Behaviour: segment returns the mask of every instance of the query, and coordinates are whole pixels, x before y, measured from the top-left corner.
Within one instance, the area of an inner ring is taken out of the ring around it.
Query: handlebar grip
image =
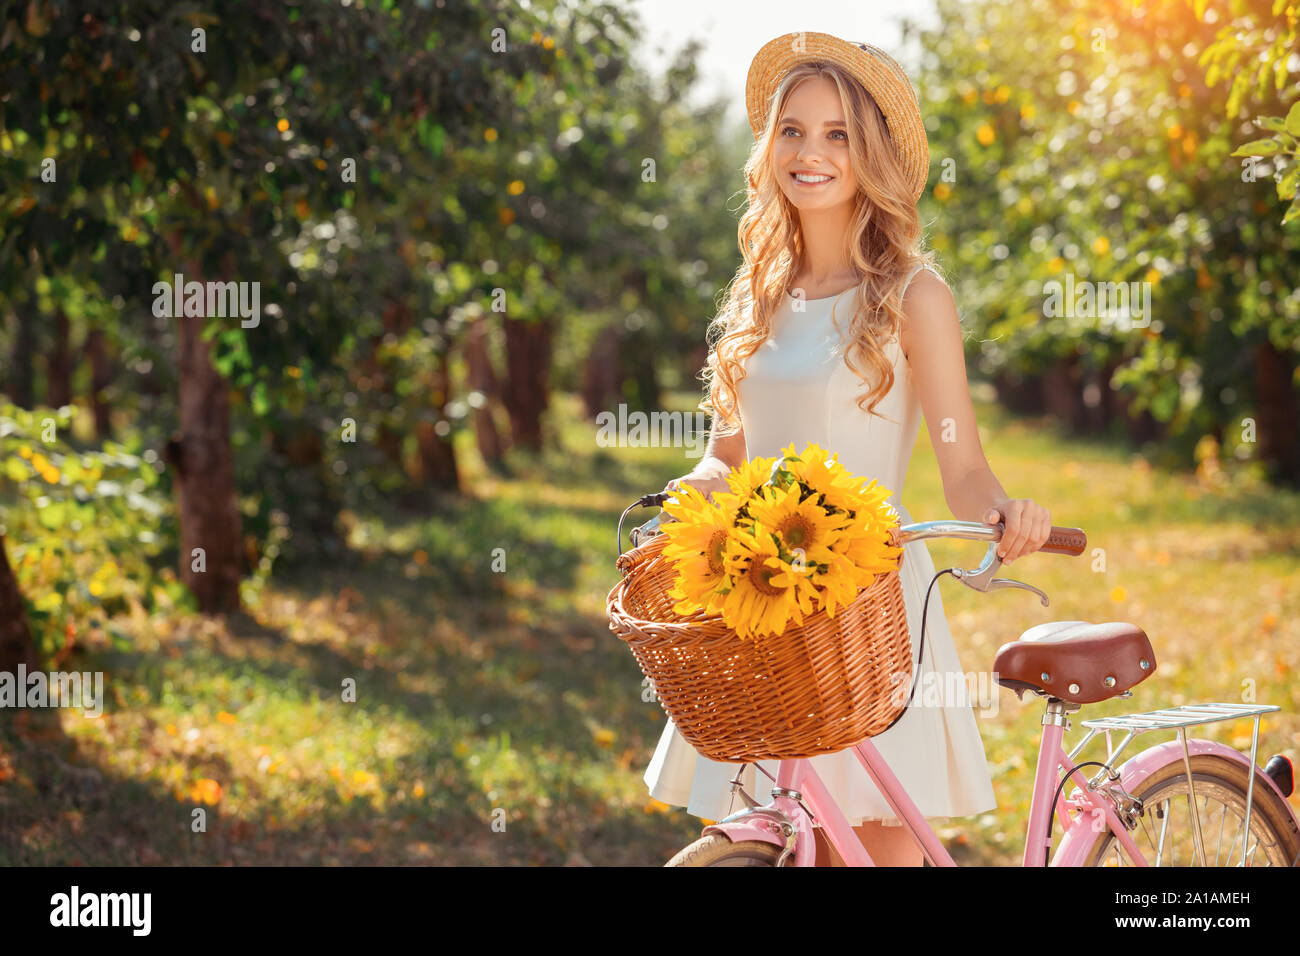
[[[1087,535],[1082,529],[1056,526],[1052,526],[1048,541],[1038,550],[1044,552],[1071,555],[1079,555],[1087,548]]]

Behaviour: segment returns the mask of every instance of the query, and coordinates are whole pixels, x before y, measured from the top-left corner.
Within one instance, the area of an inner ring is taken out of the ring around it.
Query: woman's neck
[[[800,211],[800,225],[803,242],[803,253],[797,278],[814,287],[842,284],[857,278],[849,256],[847,237],[852,215],[852,205],[844,204],[830,209]]]

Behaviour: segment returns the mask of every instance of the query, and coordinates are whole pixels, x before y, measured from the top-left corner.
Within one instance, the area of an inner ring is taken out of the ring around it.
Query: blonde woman
[[[1006,523],[1000,551],[1006,564],[1043,546],[1052,527],[1048,509],[1028,498],[1011,499],[990,468],[980,443],[965,372],[961,325],[952,295],[924,248],[916,202],[927,183],[929,149],[915,94],[903,70],[883,50],[807,31],[778,37],[761,48],[748,73],[747,104],[755,142],[745,169],[749,204],[738,229],[743,261],[709,330],[705,409],[715,420],[708,448],[699,465],[679,479],[706,492],[724,488],[727,470],[755,456],[779,456],[786,445],[816,441],[855,474],[880,480],[904,523],[913,520],[899,500],[922,414],[927,422],[950,510],[957,519]],[[899,721],[873,741],[926,817],[936,820],[980,814],[996,806],[979,730],[969,701],[926,701],[920,692]],[[850,751],[812,758],[813,766],[878,865],[921,865],[923,856]],[[668,721],[645,775],[652,797],[709,820],[741,808],[728,787],[738,765],[711,761],[696,753]],[[935,589],[918,677],[963,672]],[[924,594],[935,569],[923,541],[906,545],[902,581],[911,634],[919,637]],[[772,780],[747,766],[745,789],[762,801],[769,797]],[[842,865],[817,827],[818,865]]]

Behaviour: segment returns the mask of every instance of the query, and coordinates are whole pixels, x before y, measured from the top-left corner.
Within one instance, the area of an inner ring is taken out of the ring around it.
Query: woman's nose
[[[799,150],[797,156],[800,162],[811,165],[819,165],[821,161],[820,150],[814,146],[807,144]]]

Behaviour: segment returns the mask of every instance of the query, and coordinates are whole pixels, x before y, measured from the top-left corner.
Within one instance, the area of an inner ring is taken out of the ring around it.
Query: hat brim
[[[807,31],[782,35],[766,43],[751,62],[746,84],[746,105],[752,130],[756,139],[762,134],[773,94],[788,71],[798,64],[817,61],[830,61],[842,66],[862,84],[880,108],[886,120],[892,142],[913,192],[912,198],[915,202],[924,191],[929,171],[929,147],[915,92],[902,67],[883,51],[868,44],[858,45],[827,34]]]

